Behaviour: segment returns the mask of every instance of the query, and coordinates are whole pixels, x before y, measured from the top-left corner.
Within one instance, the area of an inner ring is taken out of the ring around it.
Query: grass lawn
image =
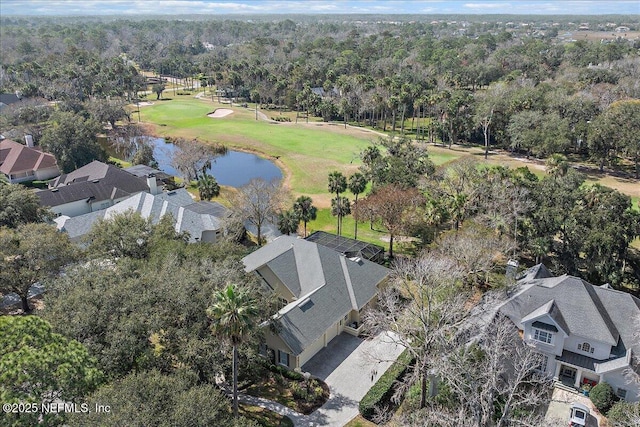
[[[266,398],[275,401],[296,411],[303,414],[309,414],[324,404],[329,396],[329,390],[327,385],[320,381],[313,379],[308,383],[303,379],[298,380],[289,378],[281,373],[265,370],[263,375],[258,378],[254,379],[252,383],[241,390],[245,393],[254,396]],[[296,389],[307,389],[313,391],[315,395],[315,399],[304,399],[294,393]],[[318,393],[314,392],[317,387]]]
[[[132,163],[113,157],[109,156],[108,161],[114,163],[118,165],[122,168],[127,168],[132,166]]]
[[[358,240],[382,246],[387,253],[389,249],[388,235],[387,231],[382,229],[380,225],[374,223],[374,230],[371,230],[369,222],[358,223]],[[307,224],[307,233],[310,234],[316,231],[323,231],[335,234],[337,227],[337,218],[331,215],[329,207],[322,209],[318,209],[317,219]],[[394,240],[394,254],[408,254],[413,253],[415,247],[413,243]],[[342,235],[345,237],[354,238],[354,228],[355,222],[352,216],[343,217],[343,230]],[[302,233],[302,224],[299,232]]]
[[[154,133],[161,136],[196,138],[204,142],[220,142],[232,148],[256,152],[275,161],[284,171],[287,178],[285,184],[292,192],[293,197],[304,195],[311,196],[317,208],[329,208],[331,196],[327,191],[328,174],[335,169],[349,176],[356,171],[361,163],[359,155],[362,150],[379,138],[378,134],[365,129],[350,127],[346,129],[339,123],[320,123],[315,119],[306,124],[304,119],[297,123],[273,123],[263,120],[255,121],[255,112],[252,108],[232,107],[234,113],[223,118],[213,119],[206,115],[218,108],[229,108],[228,104],[196,99],[191,96],[176,96],[170,100],[153,101],[154,105],[141,107],[141,116],[144,122],[152,125]],[[485,160],[483,147],[454,146],[450,149],[439,145],[428,145],[429,158],[438,166],[465,156],[472,156],[482,163],[506,166],[514,168],[524,166],[541,178],[545,175],[543,163],[514,157],[506,153],[492,154]],[[606,175],[590,175],[587,179],[616,189],[633,197],[635,209],[639,209],[640,185],[636,180],[618,178]],[[324,230],[333,218],[325,214],[312,227]],[[268,117],[280,115],[277,110],[260,110]],[[371,238],[379,242],[379,236],[362,233],[362,239]],[[346,236],[351,226],[346,218],[344,227]],[[285,112],[286,117],[295,117],[295,112]]]
[[[378,425],[372,422],[371,422],[364,418],[360,415],[358,415],[358,416],[345,425],[345,427],[378,427]]]
[[[296,194],[312,195],[326,193],[327,177],[330,171],[337,170],[349,175],[356,171],[360,163],[359,154],[376,136],[363,133],[358,137],[316,127],[312,124],[291,124],[256,121],[253,110],[233,106],[234,114],[216,120],[206,116],[217,108],[229,108],[229,106],[195,99],[188,97],[177,97],[170,101],[160,101],[151,106],[142,108],[141,114],[143,121],[153,123],[156,133],[162,136],[179,136],[189,138],[197,138],[202,141],[215,141],[223,143],[229,147],[255,151],[268,158],[276,158],[290,174],[290,186]]]
[[[239,407],[239,413],[247,418],[257,422],[260,425],[264,427],[293,427],[294,425],[292,421],[287,417],[264,408],[240,404]]]

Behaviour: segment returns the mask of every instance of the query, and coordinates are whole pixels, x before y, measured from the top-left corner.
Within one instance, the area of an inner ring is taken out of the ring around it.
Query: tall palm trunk
[[[233,372],[233,413],[235,418],[238,418],[238,362],[237,345],[233,344],[233,367],[232,365]]]
[[[357,235],[358,223],[357,216],[358,218],[357,212],[357,208],[358,194],[356,194],[355,197],[355,202],[354,206],[356,206],[356,211],[354,217],[354,239],[357,240]]]

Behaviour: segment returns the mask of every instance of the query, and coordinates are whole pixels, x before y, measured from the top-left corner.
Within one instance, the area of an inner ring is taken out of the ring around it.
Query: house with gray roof
[[[357,336],[362,330],[361,316],[364,309],[375,301],[379,289],[386,283],[390,270],[373,262],[357,257],[349,257],[331,248],[293,236],[283,235],[243,258],[246,271],[255,273],[265,286],[273,290],[280,297],[283,306],[274,317],[277,333],[265,328],[266,339],[262,350],[273,362],[292,369],[300,368],[339,334],[344,332]]]
[[[195,202],[186,190],[179,189],[174,191],[157,194],[141,193],[131,196],[117,204],[110,207],[74,217],[60,216],[54,220],[59,230],[67,233],[72,241],[80,242],[85,235],[89,233],[94,223],[100,219],[108,220],[114,216],[129,211],[137,212],[144,218],[150,220],[152,224],[157,224],[163,216],[169,214],[173,220],[175,231],[179,233],[187,232],[191,242],[216,242],[223,232],[224,222],[230,215],[230,211],[219,203],[206,201]]]
[[[159,184],[157,179],[154,175],[140,177],[112,165],[103,163],[99,161],[94,161],[69,173],[63,174],[48,183],[50,188],[36,192],[41,205],[49,208],[54,214],[72,217],[85,214],[99,210],[105,209],[118,203],[135,194],[143,192],[157,194],[162,191],[162,183]]]
[[[523,339],[543,355],[541,370],[566,385],[579,389],[584,384],[609,383],[620,398],[633,402],[640,400],[639,381],[630,381],[630,376],[639,379],[638,367],[631,362],[640,355],[640,343],[636,319],[640,319],[640,299],[628,293],[614,290],[609,285],[595,286],[577,277],[566,275],[554,277],[542,264],[527,270],[518,283],[518,292],[500,307],[499,311],[513,322],[521,332]]]

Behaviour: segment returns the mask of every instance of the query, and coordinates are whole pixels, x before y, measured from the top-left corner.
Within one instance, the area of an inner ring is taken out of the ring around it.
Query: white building
[[[640,400],[640,388],[638,380],[638,367],[632,367],[632,357],[640,355],[640,345],[636,319],[640,319],[640,300],[629,293],[614,290],[609,285],[595,286],[577,277],[565,275],[554,278],[542,264],[529,269],[519,283],[519,291],[500,308],[500,312],[510,318],[518,327],[524,340],[536,348],[545,358],[541,368],[556,380],[578,389],[584,384],[609,383],[620,398],[633,402]]]

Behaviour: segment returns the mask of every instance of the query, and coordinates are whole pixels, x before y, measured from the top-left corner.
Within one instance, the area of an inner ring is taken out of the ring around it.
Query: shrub
[[[640,420],[640,402],[633,403],[622,400],[615,403],[606,414],[608,422],[611,427],[625,427],[635,425],[634,421]]]
[[[282,366],[278,365],[271,365],[270,370],[276,373],[278,373],[287,378],[292,380],[299,381],[303,380],[304,376],[300,373],[290,370]]]
[[[614,392],[611,386],[608,383],[602,382],[592,388],[589,395],[590,398],[595,407],[602,413],[606,413],[610,409],[617,399],[617,397]]]
[[[298,382],[294,382],[291,386],[292,390],[292,394],[294,398],[299,399],[308,400],[309,396],[307,389],[305,385]]]
[[[640,419],[640,402],[633,403],[624,401],[621,401],[614,404],[608,412],[607,417],[610,424],[614,427],[623,427],[635,425]]]
[[[359,405],[359,410],[363,417],[370,419],[375,415],[375,408],[390,399],[394,392],[394,383],[403,377],[407,371],[408,367],[413,361],[411,354],[406,349],[391,366],[379,379],[362,399]]]

